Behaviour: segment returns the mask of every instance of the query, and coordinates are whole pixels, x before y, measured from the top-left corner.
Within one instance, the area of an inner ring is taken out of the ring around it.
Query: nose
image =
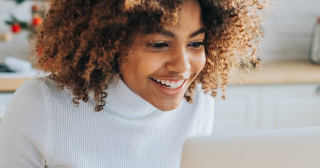
[[[171,53],[169,57],[169,59],[166,64],[166,68],[167,70],[181,75],[182,74],[189,74],[189,72],[191,68],[190,59],[188,53],[183,49],[177,49]]]

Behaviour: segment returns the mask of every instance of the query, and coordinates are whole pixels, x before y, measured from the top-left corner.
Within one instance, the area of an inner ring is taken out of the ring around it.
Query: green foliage
[[[12,0],[15,1],[17,4],[22,4],[23,2],[28,1],[28,0]],[[43,1],[43,0],[34,0],[34,1]],[[30,0],[29,0],[30,1]]]
[[[6,21],[4,22],[8,25],[12,25],[14,23],[11,21]]]
[[[28,22],[19,22],[20,25],[22,29],[28,29],[29,27],[27,23]]]
[[[26,1],[24,0],[13,0],[16,1],[17,4],[22,4],[22,2]]]
[[[11,18],[13,22],[19,22],[19,21],[16,17],[11,14]]]
[[[16,3],[20,4],[24,2],[26,0],[15,0]]]

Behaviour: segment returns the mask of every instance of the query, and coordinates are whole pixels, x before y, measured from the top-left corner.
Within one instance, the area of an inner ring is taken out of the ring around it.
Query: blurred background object
[[[314,64],[320,65],[320,17],[318,17],[317,21],[314,26],[313,29],[311,42],[310,53],[310,62]]]
[[[31,70],[32,70],[32,66],[30,61],[23,60],[18,58],[12,57],[6,57],[3,65],[7,68],[7,71],[16,72],[27,72]]]
[[[11,14],[10,19],[5,21],[6,24],[11,27],[11,31],[16,34],[20,32],[22,30],[26,30],[30,32],[29,37],[37,32],[35,32],[35,27],[41,24],[42,20],[44,16],[44,12],[43,10],[39,10],[42,9],[38,5],[34,3],[31,8],[31,12],[32,20],[30,21],[22,21],[15,17],[14,14]],[[18,4],[21,4],[27,0],[12,0],[10,1],[14,1]],[[39,1],[41,0],[32,0],[35,2]]]
[[[308,61],[311,42],[312,32],[317,19],[320,15],[320,9],[319,11],[320,1],[318,0],[306,0],[302,1],[298,0],[272,0],[273,4],[273,8],[270,12],[270,17],[266,21],[264,25],[265,34],[266,34],[261,47],[263,51],[262,52],[262,58],[265,62],[278,61],[294,60],[301,61]]]
[[[29,53],[29,48],[28,39],[31,35],[35,33],[35,27],[41,24],[43,18],[45,13],[42,7],[44,5],[41,3],[45,1],[41,0],[0,0],[0,63],[4,62],[5,57],[10,56],[20,58],[26,60],[30,60]]]
[[[9,32],[4,33],[0,34],[0,42],[11,42],[12,40],[12,34]]]

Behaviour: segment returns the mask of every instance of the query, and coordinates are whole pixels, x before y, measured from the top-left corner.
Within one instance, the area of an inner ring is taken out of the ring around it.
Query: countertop
[[[267,62],[262,64],[261,70],[257,69],[251,69],[249,74],[243,73],[244,77],[241,84],[240,80],[240,76],[236,74],[232,75],[228,81],[228,85],[253,85],[276,84],[293,84],[316,83],[320,83],[320,65],[314,65],[308,62],[288,61],[284,62]],[[12,92],[16,90],[19,86],[27,80],[33,77],[37,74],[35,70],[29,72],[23,73],[0,73],[0,92]]]
[[[253,85],[278,84],[293,84],[316,83],[320,83],[320,65],[315,65],[308,62],[287,61],[285,62],[268,62],[262,64],[261,70],[257,69],[252,69],[249,74],[245,75],[241,84],[242,85]],[[235,75],[229,78],[231,79],[227,82],[231,85],[236,85],[240,84],[240,75]]]

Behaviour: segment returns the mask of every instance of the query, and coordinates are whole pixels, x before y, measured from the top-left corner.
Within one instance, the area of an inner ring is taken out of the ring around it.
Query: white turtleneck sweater
[[[41,78],[42,82],[34,78],[28,80],[17,89],[5,112],[0,125],[0,168],[121,168],[179,168],[183,145],[186,139],[192,136],[210,135],[212,130],[214,114],[214,100],[209,94],[205,95],[201,89],[201,84],[197,85],[194,102],[190,104],[183,99],[179,107],[171,111],[161,111],[150,104],[132,91],[121,78],[118,78],[119,84],[113,83],[107,91],[106,105],[102,111],[94,112],[95,103],[90,94],[89,101],[85,103],[81,101],[79,107],[75,107],[72,102],[73,95],[66,89],[61,91],[55,87],[55,82],[49,79]]]

